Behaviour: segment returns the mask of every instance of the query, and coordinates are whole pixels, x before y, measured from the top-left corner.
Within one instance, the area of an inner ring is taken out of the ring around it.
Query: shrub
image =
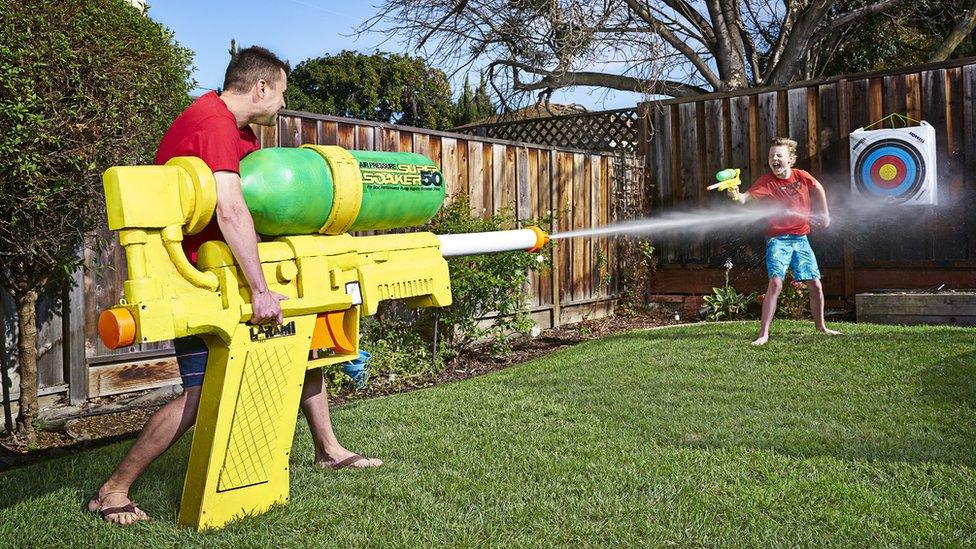
[[[548,264],[549,249],[536,254],[529,254],[521,251],[449,258],[453,304],[439,309],[410,309],[396,302],[385,302],[375,317],[362,321],[360,346],[371,353],[370,374],[375,383],[401,386],[428,379],[441,371],[443,364],[477,347],[492,356],[503,356],[510,351],[510,339],[513,334],[528,332],[533,327],[525,294],[529,271],[539,269]],[[511,209],[485,219],[472,215],[468,196],[457,196],[421,229],[438,234],[449,234],[494,231],[515,228],[517,221]],[[352,387],[347,378],[338,372],[328,374],[333,388]],[[551,218],[534,223],[545,229],[551,228]],[[438,337],[436,353],[434,347],[434,334]]]
[[[735,320],[747,314],[748,307],[756,298],[756,293],[744,294],[738,293],[735,288],[729,285],[729,275],[733,265],[731,259],[727,259],[725,263],[725,286],[713,288],[713,294],[703,298],[707,308],[706,318],[712,321]]]
[[[801,319],[809,317],[809,292],[805,283],[794,280],[792,272],[788,271],[784,279],[783,288],[777,301],[777,306],[776,317],[790,319]]]
[[[111,165],[151,162],[159,140],[170,123],[189,102],[191,52],[175,42],[171,32],[120,0],[0,0],[0,145],[0,284],[10,292],[17,303],[20,339],[18,343],[21,374],[21,409],[17,430],[33,439],[32,419],[36,416],[36,326],[34,311],[38,293],[51,284],[64,283],[80,265],[79,252],[86,232],[105,224],[100,174]]]
[[[530,270],[536,270],[546,265],[548,249],[533,255],[520,251],[449,258],[453,303],[448,307],[440,309],[424,309],[419,311],[420,325],[432,329],[436,316],[439,338],[443,345],[444,359],[451,359],[481,343],[486,343],[492,354],[504,354],[510,351],[509,336],[514,333],[528,333],[532,326],[525,290]],[[444,207],[423,229],[438,234],[449,234],[494,231],[515,228],[517,223],[514,212],[509,209],[484,219],[472,214],[468,196],[456,196],[452,203]],[[551,218],[534,223],[546,230],[551,229]],[[491,322],[483,321],[490,316]]]

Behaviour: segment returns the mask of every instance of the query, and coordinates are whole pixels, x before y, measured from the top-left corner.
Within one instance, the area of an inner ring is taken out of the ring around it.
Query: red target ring
[[[907,168],[905,164],[899,157],[892,155],[883,155],[876,160],[870,167],[873,183],[879,187],[885,189],[894,189],[901,185],[904,181],[907,175]]]

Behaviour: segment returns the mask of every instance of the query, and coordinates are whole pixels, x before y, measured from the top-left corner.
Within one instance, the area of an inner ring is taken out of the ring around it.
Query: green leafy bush
[[[424,382],[441,371],[444,364],[477,347],[492,356],[503,356],[511,350],[510,339],[513,334],[528,332],[532,326],[525,290],[529,272],[548,265],[549,249],[538,253],[512,252],[448,258],[453,304],[439,309],[410,309],[397,302],[384,302],[375,318],[363,320],[360,345],[374,356],[369,367],[372,384],[400,387]],[[486,219],[472,215],[468,196],[457,196],[421,229],[438,234],[450,234],[504,230],[514,228],[518,222],[510,209]],[[328,374],[332,388],[351,388],[350,379],[337,370]],[[551,228],[551,218],[533,223],[545,229]]]
[[[451,306],[440,309],[424,309],[419,311],[420,324],[432,330],[436,315],[438,336],[443,345],[444,359],[451,359],[479,344],[485,343],[493,354],[506,354],[510,349],[509,336],[514,333],[527,333],[533,325],[529,312],[526,293],[529,272],[540,268],[547,264],[549,253],[548,249],[535,254],[520,251],[449,258],[453,301]],[[449,234],[494,231],[516,228],[517,220],[510,209],[484,219],[472,214],[468,196],[456,196],[452,203],[444,207],[423,229],[438,234]],[[547,231],[551,226],[551,218],[533,223]]]
[[[778,298],[777,303],[776,317],[790,319],[802,319],[810,316],[809,310],[810,308],[809,293],[805,283],[798,281],[794,279],[791,271],[787,271],[783,284],[783,288]]]
[[[19,360],[22,375],[20,431],[32,438],[32,414],[36,414],[35,304],[40,291],[51,284],[66,282],[81,262],[78,254],[86,233],[105,224],[100,175],[108,166],[152,162],[158,142],[171,122],[189,102],[191,52],[176,43],[171,32],[121,0],[0,0],[0,174],[0,285],[9,291],[17,303],[20,327]]]
[[[713,288],[713,294],[703,298],[707,308],[706,318],[712,321],[735,320],[746,315],[750,304],[756,300],[756,293],[740,294],[729,283],[729,275],[733,265],[731,259],[725,261],[725,286]]]
[[[741,294],[736,291],[734,287],[728,286],[713,288],[713,294],[703,298],[708,308],[707,319],[712,321],[731,320],[735,320],[745,316],[749,306],[756,298],[756,293],[746,294]]]

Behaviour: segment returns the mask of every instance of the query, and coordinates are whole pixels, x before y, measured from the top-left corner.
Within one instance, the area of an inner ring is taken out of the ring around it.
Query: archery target
[[[865,131],[860,128],[850,134],[852,191],[862,196],[897,204],[937,204],[936,181],[936,149],[934,128],[923,121],[920,126]]]

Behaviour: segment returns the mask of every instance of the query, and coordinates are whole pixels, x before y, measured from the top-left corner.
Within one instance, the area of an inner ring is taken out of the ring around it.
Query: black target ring
[[[854,178],[856,187],[861,194],[881,199],[894,203],[906,202],[916,197],[924,187],[926,168],[923,155],[913,144],[900,139],[887,138],[872,143],[859,155],[854,168]]]

